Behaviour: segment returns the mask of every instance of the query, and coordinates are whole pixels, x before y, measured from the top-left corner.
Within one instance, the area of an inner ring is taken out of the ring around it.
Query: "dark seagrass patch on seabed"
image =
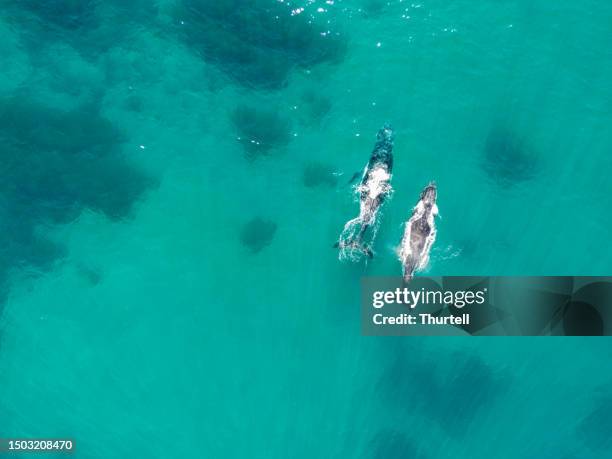
[[[612,416],[609,414],[612,413],[612,396],[610,390],[606,390],[607,394],[603,398],[598,400],[591,412],[579,422],[577,429],[578,436],[590,449],[603,452],[612,450]]]
[[[85,208],[102,213],[114,221],[128,217],[134,205],[155,182],[126,159],[122,151],[124,135],[94,107],[86,106],[72,110],[57,109],[26,97],[14,97],[0,100],[0,142],[3,160],[0,164],[0,225],[3,250],[0,254],[0,284],[5,285],[12,269],[23,268],[36,272],[48,270],[64,253],[64,248],[45,237],[44,226],[72,222]]]
[[[401,394],[402,405],[421,412],[423,416],[432,419],[450,434],[457,435],[463,434],[476,419],[493,403],[501,396],[505,394],[510,386],[511,376],[504,371],[496,371],[477,355],[452,354],[441,359],[434,365],[425,357],[409,359],[399,353],[384,373],[379,383],[381,393],[385,394],[393,387],[393,394]],[[393,397],[393,402],[397,403],[397,399]]]
[[[363,7],[363,12],[366,17],[374,19],[378,19],[380,15],[384,13],[389,6],[388,0],[366,0]]]
[[[534,178],[537,173],[537,158],[535,154],[528,145],[526,141],[513,131],[505,127],[497,126],[490,130],[485,141],[483,155],[481,165],[483,169],[493,181],[501,187],[508,188],[520,183]]]
[[[253,253],[257,253],[270,244],[274,238],[277,228],[277,224],[270,220],[265,219],[261,217],[255,217],[243,225],[240,235],[241,243]]]
[[[313,125],[321,123],[321,122],[330,111],[332,107],[332,102],[330,98],[314,90],[307,90],[302,95],[301,99],[300,112],[303,112],[304,116],[303,120],[306,124]]]
[[[278,111],[273,109],[241,105],[236,108],[231,115],[231,120],[235,128],[238,141],[242,144],[246,155],[249,159],[253,159],[261,155],[267,154],[272,150],[284,146],[289,143],[291,136],[291,124],[289,120],[281,116]]]
[[[157,4],[147,0],[51,0],[5,0],[9,20],[19,25],[21,30],[25,32],[22,36],[25,42],[34,52],[40,49],[41,45],[61,41],[69,44],[80,52],[93,58],[98,58],[100,54],[123,40],[127,40],[138,29],[133,25],[147,22],[152,28],[157,14]]]
[[[98,20],[96,13],[96,8],[100,0],[56,0],[52,1],[30,0],[12,0],[12,2],[24,10],[36,15],[49,26],[58,27],[69,30],[88,29],[97,26]]]
[[[207,60],[216,64],[241,85],[259,89],[278,89],[286,84],[290,72],[295,66],[303,68],[325,62],[339,61],[345,53],[346,43],[343,35],[333,31],[334,25],[329,23],[331,16],[319,14],[311,7],[299,14],[292,12],[293,7],[285,2],[262,0],[237,0],[222,2],[215,0],[182,0],[177,8],[176,17],[178,32],[184,42]]]
[[[420,453],[417,447],[412,439],[402,432],[398,430],[390,430],[386,429],[378,432],[371,441],[365,458],[378,459],[426,459],[426,456]]]

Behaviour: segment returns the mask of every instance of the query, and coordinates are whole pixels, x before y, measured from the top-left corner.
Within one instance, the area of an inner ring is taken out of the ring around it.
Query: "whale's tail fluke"
[[[359,240],[354,240],[350,241],[336,242],[333,247],[340,250],[339,258],[342,259],[352,259],[350,260],[358,259],[361,255],[365,255],[367,258],[372,259],[374,255],[372,249],[365,244]]]
[[[413,273],[404,273],[402,282],[402,286],[404,287],[408,286],[411,282],[413,278]]]
[[[404,263],[402,267],[402,273],[403,281],[402,279],[403,286],[407,286],[410,284],[414,277],[415,272],[417,267],[416,264],[416,260],[414,260],[412,256],[408,256]]]

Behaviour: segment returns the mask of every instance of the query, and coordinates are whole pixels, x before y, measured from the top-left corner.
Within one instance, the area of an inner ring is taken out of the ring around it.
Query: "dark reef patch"
[[[286,145],[289,141],[291,137],[290,133],[291,123],[286,119],[280,116],[277,111],[269,109],[251,107],[242,105],[236,108],[232,114],[231,119],[236,129],[238,140],[243,146],[248,157],[253,158],[263,154],[267,154],[271,150]]]
[[[70,30],[85,29],[96,27],[98,19],[96,13],[96,7],[100,2],[96,0],[14,0],[12,1],[25,10],[37,15],[41,21],[48,25]]]
[[[131,35],[142,30],[136,24],[147,22],[150,26],[154,27],[154,20],[157,14],[157,5],[153,2],[145,0],[33,0],[6,0],[7,18],[23,31],[22,38],[32,51],[36,52],[45,45],[57,42],[65,42],[84,55],[97,59],[100,54],[120,42],[129,40]],[[112,33],[108,32],[112,27]]]
[[[139,113],[144,111],[144,102],[142,97],[133,94],[129,94],[126,98],[124,102],[125,108],[133,112]]]
[[[302,107],[304,110],[306,116],[305,120],[307,124],[316,124],[321,122],[324,117],[328,114],[332,107],[332,103],[330,99],[312,90],[304,92],[302,96]]]
[[[460,422],[472,419],[479,410],[491,404],[500,392],[508,387],[504,378],[497,374],[480,358],[475,355],[454,359],[451,369],[451,376],[445,380],[441,387],[444,394],[440,399],[438,408],[441,415],[452,409],[456,410],[455,416]],[[450,405],[450,399],[457,397]]]
[[[82,263],[77,263],[76,267],[77,271],[89,284],[93,286],[97,285],[101,282],[103,278],[103,274],[98,268],[92,267]]]
[[[41,104],[28,98],[16,97],[0,100],[0,148],[2,155],[0,166],[0,236],[3,249],[0,253],[0,285],[5,285],[10,272],[16,268],[37,272],[48,270],[64,253],[64,249],[45,237],[44,230],[47,225],[67,223],[77,218],[85,208],[99,212],[116,221],[128,216],[133,206],[153,183],[146,175],[132,166],[122,154],[121,145],[124,140],[122,133],[93,107],[83,107],[69,112]]]
[[[386,0],[366,0],[363,7],[363,11],[367,17],[377,18],[379,16],[384,13],[384,12],[388,7],[390,3]]]
[[[484,170],[499,186],[507,188],[519,183],[532,179],[535,175],[537,171],[536,157],[524,140],[508,129],[503,127],[494,127],[489,133],[485,141],[482,165]]]
[[[437,358],[436,366],[424,356],[413,360],[399,355],[395,361],[383,375],[380,392],[393,394],[393,402],[397,404],[397,395],[401,394],[401,404],[408,410],[418,410],[426,417],[437,423],[448,432],[455,435],[461,434],[467,430],[470,424],[476,420],[480,414],[508,389],[510,377],[505,372],[497,373],[478,356],[458,354]]]
[[[319,186],[335,187],[338,181],[337,176],[334,175],[334,169],[330,166],[320,163],[315,162],[305,165],[303,172],[303,184],[307,187],[311,188]]]
[[[417,448],[411,440],[402,432],[394,430],[384,430],[377,433],[372,441],[370,451],[372,453],[365,456],[374,459],[423,459],[426,457],[419,453]]]
[[[262,0],[237,0],[222,2],[215,0],[182,0],[176,15],[179,34],[187,45],[194,49],[205,59],[217,65],[236,81],[244,86],[262,89],[276,89],[285,85],[290,72],[295,66],[303,68],[325,62],[339,61],[347,48],[343,36],[329,31],[333,27],[327,22],[330,16],[313,13],[311,8],[298,14],[292,14],[292,7],[285,2]]]
[[[577,432],[587,446],[593,450],[602,451],[612,451],[612,416],[609,414],[612,413],[612,397],[608,397],[598,401],[599,402],[592,412],[583,419],[578,425]]]
[[[264,219],[260,217],[255,217],[245,224],[242,229],[240,236],[240,239],[243,245],[248,248],[251,252],[256,253],[260,251],[271,243],[277,230],[277,224],[272,221]]]

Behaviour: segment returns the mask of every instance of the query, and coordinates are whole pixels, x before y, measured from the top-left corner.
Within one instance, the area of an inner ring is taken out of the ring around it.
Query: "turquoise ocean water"
[[[607,275],[611,271],[612,69],[612,4],[600,1],[294,1],[254,0],[62,1],[4,0],[0,4],[0,221],[2,249],[0,257],[0,437],[69,437],[76,442],[75,458],[96,458],[608,458],[612,453],[612,353],[609,339],[513,338],[376,338],[360,336],[359,280],[362,275],[398,275],[394,248],[422,186],[436,179],[441,217],[429,275]],[[347,182],[368,160],[377,130],[387,121],[395,128],[394,196],[386,205],[373,260],[367,265],[340,264],[332,247],[345,221],[358,213]]]

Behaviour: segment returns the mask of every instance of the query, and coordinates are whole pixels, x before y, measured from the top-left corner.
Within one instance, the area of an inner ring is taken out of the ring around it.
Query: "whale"
[[[412,210],[411,216],[404,226],[404,231],[403,236],[397,251],[399,260],[402,266],[403,281],[406,284],[410,282],[416,272],[421,271],[426,268],[429,262],[430,252],[436,238],[436,233],[435,218],[438,214],[437,199],[437,187],[434,182],[430,182],[422,191],[419,200]]]
[[[359,215],[346,223],[335,245],[339,250],[339,259],[344,260],[358,261],[363,254],[369,258],[373,257],[373,245],[377,230],[379,213],[383,204],[392,192],[391,182],[393,165],[393,143],[394,137],[392,128],[388,125],[384,125],[377,133],[375,145],[368,162],[363,170],[361,181],[354,187],[354,191],[359,201]]]

